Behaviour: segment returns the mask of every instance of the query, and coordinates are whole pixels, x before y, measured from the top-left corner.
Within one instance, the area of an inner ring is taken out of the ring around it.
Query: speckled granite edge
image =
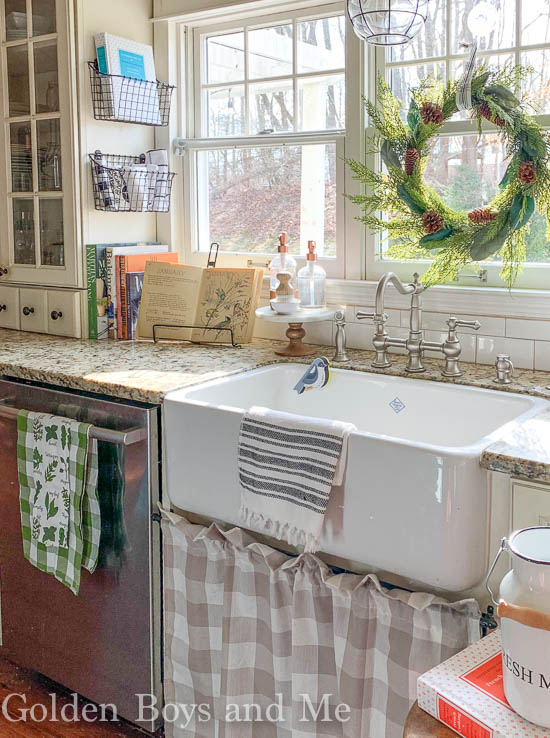
[[[168,343],[96,341],[82,341],[0,329],[0,375],[147,403],[160,404],[168,392],[283,361],[309,363],[310,358],[283,359],[275,355],[274,350],[280,342],[259,339],[241,349]],[[500,439],[485,450],[480,461],[483,468],[516,476],[550,483],[550,409],[521,424],[515,425],[513,435]],[[426,359],[426,373],[415,375],[412,379],[443,382],[535,396],[550,400],[550,372],[517,370],[514,383],[504,386],[493,383],[494,369],[490,366],[461,363],[464,377],[449,380],[441,375],[442,361]],[[334,366],[359,371],[411,378],[405,371],[407,356],[393,355],[391,368],[382,370],[371,368],[373,353],[369,351],[349,350],[351,362]],[[319,346],[319,354],[332,355],[334,349]]]
[[[520,458],[514,455],[506,455],[490,447],[483,452],[480,462],[480,466],[490,471],[500,472],[512,477],[550,484],[550,452],[548,462],[538,462],[530,459]],[[509,448],[509,454],[516,454],[517,450],[513,448]]]
[[[503,431],[502,437],[490,446],[483,452],[480,462],[483,467],[489,470],[500,472],[516,477],[550,483],[550,407],[534,417]]]

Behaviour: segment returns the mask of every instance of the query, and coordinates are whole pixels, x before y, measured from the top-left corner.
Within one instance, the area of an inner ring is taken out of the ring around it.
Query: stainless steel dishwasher
[[[20,665],[37,671],[94,702],[116,704],[119,715],[149,730],[156,730],[157,724],[139,721],[137,694],[153,694],[161,702],[161,683],[160,530],[155,518],[159,489],[159,443],[158,408],[14,381],[0,380],[0,654]],[[58,414],[94,424],[91,432],[99,441],[99,492],[102,520],[99,566],[93,575],[83,570],[80,593],[77,597],[51,576],[40,572],[25,560],[23,555],[19,509],[19,491],[16,458],[16,409]]]

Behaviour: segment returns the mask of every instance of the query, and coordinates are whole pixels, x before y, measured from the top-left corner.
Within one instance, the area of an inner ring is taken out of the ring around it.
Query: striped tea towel
[[[327,509],[332,486],[342,484],[345,470],[348,436],[355,428],[353,424],[280,412],[253,406],[244,416],[240,426],[238,456],[239,477],[241,486],[241,519],[245,525],[259,529],[276,538],[301,546],[308,552],[315,552],[319,548],[324,516]]]
[[[76,596],[79,591],[81,566],[93,573],[97,564],[101,531],[101,519],[97,488],[98,469],[96,440],[89,443],[90,425],[47,414],[19,411],[17,421],[18,432],[17,457],[20,491],[20,506],[24,557],[41,571],[51,574],[69,588]]]

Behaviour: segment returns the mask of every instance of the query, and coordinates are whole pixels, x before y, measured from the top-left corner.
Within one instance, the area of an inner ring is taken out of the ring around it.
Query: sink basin
[[[479,583],[487,569],[489,526],[489,503],[487,472],[479,466],[480,454],[512,423],[519,423],[548,407],[548,402],[537,398],[463,386],[345,370],[333,370],[326,388],[298,395],[292,389],[305,370],[304,365],[282,364],[259,369],[168,394],[164,406],[167,495],[177,508],[233,524],[239,524],[240,493],[237,469],[237,438],[243,412],[254,405],[298,414],[353,422],[358,430],[350,435],[345,483],[332,491],[322,539],[322,551],[369,570],[396,575],[410,583],[459,593]]]

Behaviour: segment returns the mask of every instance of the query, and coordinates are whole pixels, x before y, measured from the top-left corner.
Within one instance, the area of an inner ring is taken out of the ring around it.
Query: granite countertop
[[[274,363],[288,360],[275,356],[274,351],[279,342],[259,339],[240,349],[171,343],[97,341],[62,338],[0,329],[0,375],[41,382],[53,385],[148,403],[159,404],[170,391]],[[550,482],[550,409],[514,427],[484,451],[480,462],[484,468],[530,479]],[[550,400],[550,372],[517,370],[514,382],[506,387],[493,384],[494,368],[489,366],[460,362],[465,376],[451,380],[441,377],[441,360],[425,359],[427,371],[414,379],[440,381],[538,396]],[[350,369],[405,377],[406,356],[394,355],[391,369],[376,370],[371,367],[373,353],[369,351],[349,350],[351,362],[340,366]],[[319,354],[332,355],[333,349],[319,347]],[[308,364],[312,357],[290,360]]]

